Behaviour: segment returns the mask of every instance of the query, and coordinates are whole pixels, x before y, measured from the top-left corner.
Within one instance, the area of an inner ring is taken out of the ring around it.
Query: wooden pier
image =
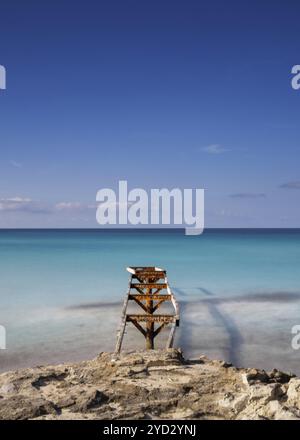
[[[128,267],[127,270],[130,274],[128,290],[124,302],[120,328],[118,332],[115,354],[118,354],[121,350],[123,340],[127,323],[131,323],[144,335],[146,342],[146,349],[154,349],[154,340],[164,327],[171,324],[169,336],[167,341],[166,348],[171,348],[173,344],[176,326],[179,326],[179,309],[178,304],[170,288],[165,270],[155,267]],[[163,303],[170,301],[174,310],[174,314],[161,314],[155,313]],[[141,313],[131,314],[126,313],[129,301],[133,301],[142,309]]]

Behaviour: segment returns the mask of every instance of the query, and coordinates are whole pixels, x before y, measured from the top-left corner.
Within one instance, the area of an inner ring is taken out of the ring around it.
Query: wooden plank
[[[144,328],[135,320],[133,319],[129,319],[130,323],[131,321],[132,323],[144,336],[145,338],[146,336],[146,332]]]
[[[164,269],[153,266],[144,266],[137,267],[131,266],[126,269],[131,273],[134,274],[145,272],[166,273],[166,272]]]
[[[150,295],[146,294],[130,294],[129,296],[129,300],[136,298],[136,299],[140,300],[153,299],[151,300],[158,301],[162,300],[166,301],[171,300],[171,295],[167,294],[150,294]],[[151,298],[149,297],[151,296]]]
[[[131,288],[140,289],[144,289],[148,288],[151,289],[155,289],[160,290],[168,288],[166,283],[132,283],[131,286]]]
[[[131,267],[127,267],[127,271],[129,271],[132,275],[134,279],[136,279],[142,283],[145,281],[152,282],[154,282],[165,277],[166,273],[166,271],[160,268],[152,266],[138,267],[133,266]]]
[[[129,296],[129,299],[133,299],[147,314],[148,312],[148,310],[146,306],[135,297],[131,298]],[[141,294],[140,296],[142,296]]]
[[[140,293],[138,294],[145,295],[145,292],[141,289],[137,287],[135,289]]]
[[[131,314],[127,315],[127,320],[135,319],[135,320],[143,322],[174,322],[174,318],[175,319],[173,315],[166,315],[152,314],[154,315],[148,314]]]
[[[120,329],[119,329],[117,337],[117,341],[115,349],[115,353],[117,354],[120,352],[122,344],[125,331],[126,324],[127,318],[126,313],[129,297],[130,290],[130,286],[132,279],[132,277],[130,277],[127,294],[126,294],[124,302],[122,311]]]
[[[179,306],[173,293],[170,288],[168,281],[167,276],[165,277],[165,281],[167,284],[167,292],[172,296],[171,300],[175,311],[176,318],[178,322],[177,326],[179,326]]]
[[[146,348],[149,349],[154,349],[154,321],[150,320],[146,320]],[[151,288],[146,288],[149,300],[147,298],[146,303],[147,313],[151,316],[153,316],[153,299],[152,299],[150,294],[151,292]]]
[[[165,271],[158,271],[147,270],[143,271],[138,271],[133,274],[133,277],[153,277],[165,277]]]
[[[153,312],[155,312],[162,304],[163,303],[165,302],[165,299],[161,299],[161,300],[156,303],[156,304],[153,308]]]
[[[156,337],[167,324],[167,322],[166,324],[165,322],[161,324],[154,332],[154,337]]]
[[[155,271],[155,266],[130,266],[129,269],[133,269],[135,272],[140,271]]]
[[[172,325],[169,336],[167,341],[166,348],[166,349],[174,347],[173,346],[174,339],[176,327],[176,323],[175,321]]]
[[[133,276],[133,278],[139,280],[137,281],[141,283],[148,282],[158,282],[156,281],[166,278],[163,275],[159,276],[149,276],[145,275],[147,276]]]

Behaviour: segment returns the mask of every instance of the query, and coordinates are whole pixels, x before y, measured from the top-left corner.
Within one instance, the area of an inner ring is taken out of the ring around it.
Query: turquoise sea
[[[181,324],[174,344],[182,348],[186,356],[195,357],[204,354],[233,362],[238,366],[254,366],[268,369],[279,368],[300,374],[300,351],[291,348],[291,327],[300,323],[300,230],[246,230],[206,230],[201,236],[185,236],[183,230],[0,230],[0,324],[7,328],[7,350],[0,350],[0,371],[39,364],[78,360],[94,356],[100,352],[114,349],[122,303],[128,282],[127,266],[153,265],[165,268],[181,309]],[[143,342],[134,329],[129,328],[125,340],[125,348],[143,347]]]

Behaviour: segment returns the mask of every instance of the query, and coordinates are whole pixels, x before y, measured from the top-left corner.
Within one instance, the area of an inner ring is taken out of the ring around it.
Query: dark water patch
[[[75,305],[70,306],[66,307],[66,310],[79,310],[94,309],[113,308],[118,308],[122,306],[122,302],[116,301],[114,302],[101,302],[87,303]]]
[[[296,302],[300,301],[300,293],[292,292],[277,292],[263,293],[259,293],[244,295],[236,295],[224,297],[217,296],[213,296],[214,294],[208,291],[206,291],[210,293],[205,293],[206,297],[199,297],[199,299],[194,299],[195,297],[190,300],[182,299],[180,303],[199,304],[207,303],[220,304],[233,303],[237,302],[250,303],[259,303],[264,302],[277,303],[275,302],[282,303]],[[208,299],[207,296],[212,296]],[[189,296],[186,293],[185,296]]]

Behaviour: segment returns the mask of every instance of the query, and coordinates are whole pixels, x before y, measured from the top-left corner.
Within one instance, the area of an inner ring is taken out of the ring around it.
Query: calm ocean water
[[[80,359],[94,356],[101,351],[113,350],[116,331],[119,323],[121,303],[127,288],[128,275],[124,268],[129,265],[155,265],[167,269],[169,280],[181,307],[182,319],[175,344],[182,347],[187,356],[197,356],[204,353],[212,357],[224,358],[241,366],[286,369],[300,374],[300,352],[291,348],[291,326],[300,323],[300,230],[208,230],[199,236],[185,236],[182,230],[137,230],[100,230],[0,230],[0,323],[7,328],[7,350],[0,350],[0,370],[13,369],[23,366]],[[126,338],[128,349],[143,345],[135,330],[129,329]]]

